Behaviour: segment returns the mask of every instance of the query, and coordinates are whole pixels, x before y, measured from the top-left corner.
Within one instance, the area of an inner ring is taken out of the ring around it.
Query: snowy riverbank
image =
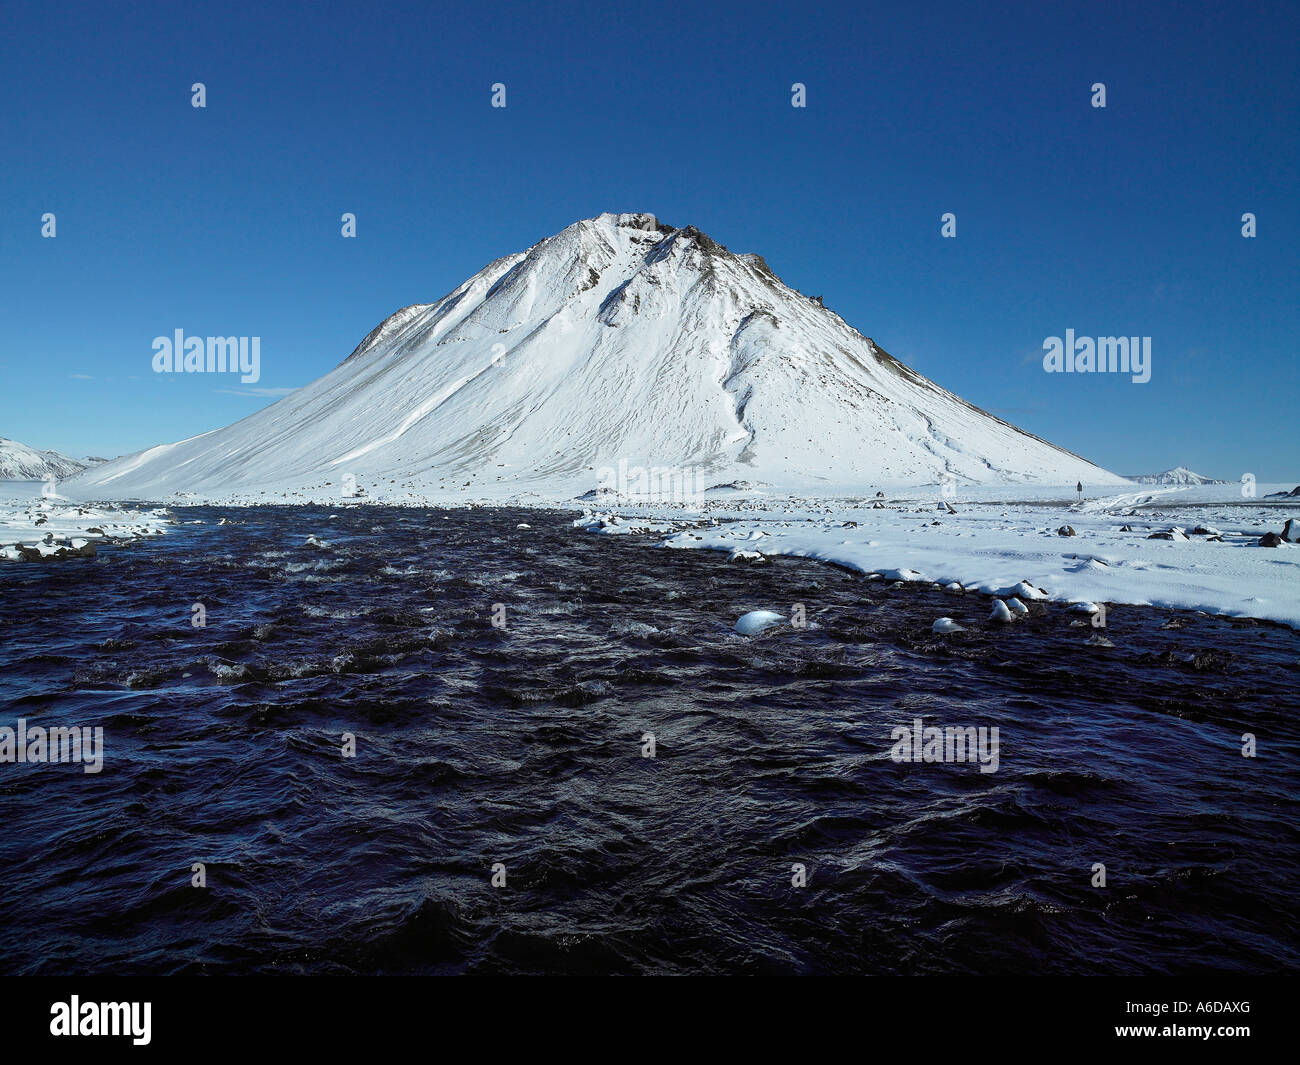
[[[589,505],[574,525],[593,532],[654,534],[666,548],[724,550],[738,563],[759,564],[774,554],[812,558],[892,581],[924,581],[989,595],[1012,595],[1026,583],[1054,601],[1146,605],[1269,620],[1300,628],[1300,545],[1292,541],[1300,530],[1300,497],[1288,496],[1294,485],[1258,485],[1254,498],[1243,498],[1239,484],[1136,488],[1113,494],[1097,488],[1078,501],[1072,487],[986,485],[945,496],[938,485],[892,490],[885,496],[827,499],[723,488],[681,503],[611,505],[536,491],[466,499],[462,494],[393,492],[387,499],[332,499],[330,507],[469,507],[498,505],[573,510]],[[0,492],[0,558],[13,560],[93,554],[95,543],[157,535],[177,520],[168,510],[41,498],[38,486],[24,485],[26,495]],[[236,505],[301,505],[307,501],[285,496],[222,501]],[[989,606],[973,600],[958,622],[983,621]],[[178,504],[214,502],[193,498]]]
[[[41,482],[4,482],[0,487],[0,561],[49,561],[96,556],[98,544],[128,542],[150,536],[160,535],[177,519],[165,509],[131,509],[112,504],[79,504],[57,496],[48,497],[41,495]]]
[[[988,490],[971,502],[918,493],[909,497],[851,501],[767,500],[759,512],[718,505],[695,514],[650,506],[586,512],[574,525],[598,533],[644,532],[663,536],[665,548],[726,550],[737,563],[758,564],[773,554],[813,558],[892,581],[924,581],[990,595],[1014,595],[1026,583],[1060,602],[1148,605],[1270,620],[1300,628],[1300,544],[1284,540],[1275,547],[1260,546],[1267,533],[1282,534],[1291,518],[1291,536],[1300,536],[1300,498],[1264,498],[1284,486],[1260,486],[1257,498],[1243,500],[1238,486],[1195,486],[1137,491],[1070,502],[1068,490],[1014,490]],[[986,620],[990,607],[972,602],[965,615],[954,605],[958,622]]]

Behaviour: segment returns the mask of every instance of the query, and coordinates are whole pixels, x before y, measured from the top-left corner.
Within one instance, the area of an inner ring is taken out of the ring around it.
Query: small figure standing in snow
[[[1078,501],[1081,505],[1082,495],[1082,487],[1081,482],[1076,482],[1076,492],[1078,496]]]

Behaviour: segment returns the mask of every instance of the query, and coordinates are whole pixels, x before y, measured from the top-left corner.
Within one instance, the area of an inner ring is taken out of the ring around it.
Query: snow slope
[[[73,489],[84,498],[197,498],[246,501],[252,498],[337,499],[347,478],[373,498],[414,492],[433,499],[453,491],[486,496],[527,489],[557,498],[592,489],[601,468],[619,465],[702,470],[710,484],[736,478],[781,490],[850,490],[938,481],[1121,485],[1126,482],[961,400],[900,363],[829,310],[785,286],[758,256],[732,254],[692,227],[674,229],[645,214],[606,214],[576,223],[522,253],[497,259],[437,303],[405,307],[381,323],[345,361],[316,381],[232,426],[116,460],[81,475]]]
[[[43,480],[50,475],[60,478],[70,477],[87,468],[89,462],[75,459],[52,450],[39,451],[11,439],[0,437],[0,480]]]

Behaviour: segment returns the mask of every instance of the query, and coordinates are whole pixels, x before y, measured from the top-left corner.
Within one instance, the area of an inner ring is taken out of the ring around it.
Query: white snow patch
[[[779,625],[785,621],[785,616],[769,610],[755,610],[745,614],[735,622],[735,631],[741,635],[750,636],[758,634],[768,628]]]

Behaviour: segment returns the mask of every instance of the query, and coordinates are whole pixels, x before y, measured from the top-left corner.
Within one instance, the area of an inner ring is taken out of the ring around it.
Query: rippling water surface
[[[98,560],[0,567],[0,725],[102,725],[107,753],[97,776],[70,765],[0,765],[0,972],[368,972],[1136,973],[1293,970],[1300,961],[1300,783],[1296,688],[1300,637],[1289,629],[1139,608],[1114,608],[1104,649],[1059,606],[1003,629],[984,624],[989,600],[915,587],[895,588],[804,559],[750,568],[719,553],[660,550],[652,538],[580,534],[563,515],[511,510],[444,511],[368,507],[339,511],[293,508],[177,510],[185,525],[161,540],[102,551]],[[1000,765],[895,763],[891,730],[920,716],[927,724],[999,727]],[[742,638],[731,627],[744,611],[805,604],[810,627]],[[936,637],[929,628],[940,614],[971,623],[968,632]],[[190,887],[192,863],[206,863],[207,888]],[[1257,736],[1258,758],[1241,756],[1244,732]],[[207,627],[191,626],[193,603],[205,604]],[[344,733],[356,736],[356,758],[341,756]],[[1105,864],[1107,887],[1092,887],[1094,863]],[[654,734],[656,758],[642,757],[644,733]],[[505,865],[506,886],[491,885],[493,864]],[[806,867],[807,886],[792,886],[794,864]],[[504,604],[505,629],[492,627],[494,604]]]

